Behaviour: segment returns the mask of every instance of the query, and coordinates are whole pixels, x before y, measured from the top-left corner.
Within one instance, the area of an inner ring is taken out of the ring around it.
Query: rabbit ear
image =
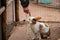
[[[37,22],[39,20],[42,18],[40,17],[37,17],[35,18]]]

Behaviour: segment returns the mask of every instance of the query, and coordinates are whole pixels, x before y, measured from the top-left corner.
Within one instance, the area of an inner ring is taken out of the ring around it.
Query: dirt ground
[[[43,18],[40,20],[47,21],[60,21],[60,13],[59,9],[56,9],[44,7],[39,5],[30,3],[29,8],[32,16],[37,17],[35,16],[39,16]],[[20,14],[20,21],[24,19],[25,17],[23,10],[21,4],[19,8],[20,8],[19,14],[20,12],[19,16]]]
[[[39,16],[43,17],[42,18],[41,20],[46,21],[56,21],[60,22],[60,13],[58,9],[54,9],[41,6],[30,3],[29,9],[30,9],[32,16],[36,16],[34,17]],[[14,29],[12,32],[12,33],[8,40],[32,40],[33,35],[34,36],[32,32],[31,28],[30,28],[28,23],[24,22],[24,25],[23,22],[20,22]],[[49,24],[51,31],[51,38],[49,39],[43,39],[46,40],[58,40],[60,37],[60,23],[46,23]],[[25,17],[23,10],[20,4],[20,12],[19,10],[20,14],[19,13],[20,17],[20,21],[22,21]]]
[[[15,27],[13,31],[11,36],[10,36],[9,40],[33,40],[31,39],[35,36],[34,35],[28,23],[24,22],[20,22],[18,25],[18,26]],[[49,24],[51,32],[50,39],[43,39],[46,40],[58,40],[60,37],[60,23],[46,23]],[[41,40],[43,40],[42,38]]]

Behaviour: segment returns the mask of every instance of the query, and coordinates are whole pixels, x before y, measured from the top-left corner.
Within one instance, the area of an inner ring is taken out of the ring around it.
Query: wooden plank
[[[0,8],[0,16],[2,13],[5,9],[5,7],[1,7],[3,8]]]
[[[60,40],[60,38],[58,39],[59,40]]]
[[[6,34],[6,24],[7,26],[6,22],[7,16],[6,18],[7,14],[6,16],[6,10],[5,10],[2,15],[2,24],[3,36],[3,40],[6,40],[7,39]]]
[[[1,20],[2,21],[1,19],[1,14],[0,16],[0,40],[2,40],[2,29],[1,22],[2,24]]]
[[[1,6],[1,0],[0,1],[0,8]]]
[[[7,6],[8,6],[15,0],[10,0],[8,1],[7,2]]]
[[[6,9],[5,9],[3,13],[1,14],[2,16],[2,38],[3,36],[2,40],[7,40],[6,31],[7,22],[6,24],[7,16],[7,14]],[[3,3],[1,3],[3,7],[4,5],[5,7],[6,8],[6,2],[8,0],[4,0],[0,1]]]
[[[18,22],[19,20],[19,0],[15,0],[15,21]]]

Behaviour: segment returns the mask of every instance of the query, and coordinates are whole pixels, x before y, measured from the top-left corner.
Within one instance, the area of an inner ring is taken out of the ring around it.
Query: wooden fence
[[[0,0],[0,40],[8,40],[8,38],[10,34],[10,33],[14,26],[13,23],[20,21],[19,20],[19,0]]]

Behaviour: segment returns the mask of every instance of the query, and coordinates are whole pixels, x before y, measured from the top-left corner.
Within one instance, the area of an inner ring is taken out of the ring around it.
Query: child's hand
[[[28,8],[29,7],[26,7],[23,9],[25,13],[30,15],[31,16],[30,12]]]

